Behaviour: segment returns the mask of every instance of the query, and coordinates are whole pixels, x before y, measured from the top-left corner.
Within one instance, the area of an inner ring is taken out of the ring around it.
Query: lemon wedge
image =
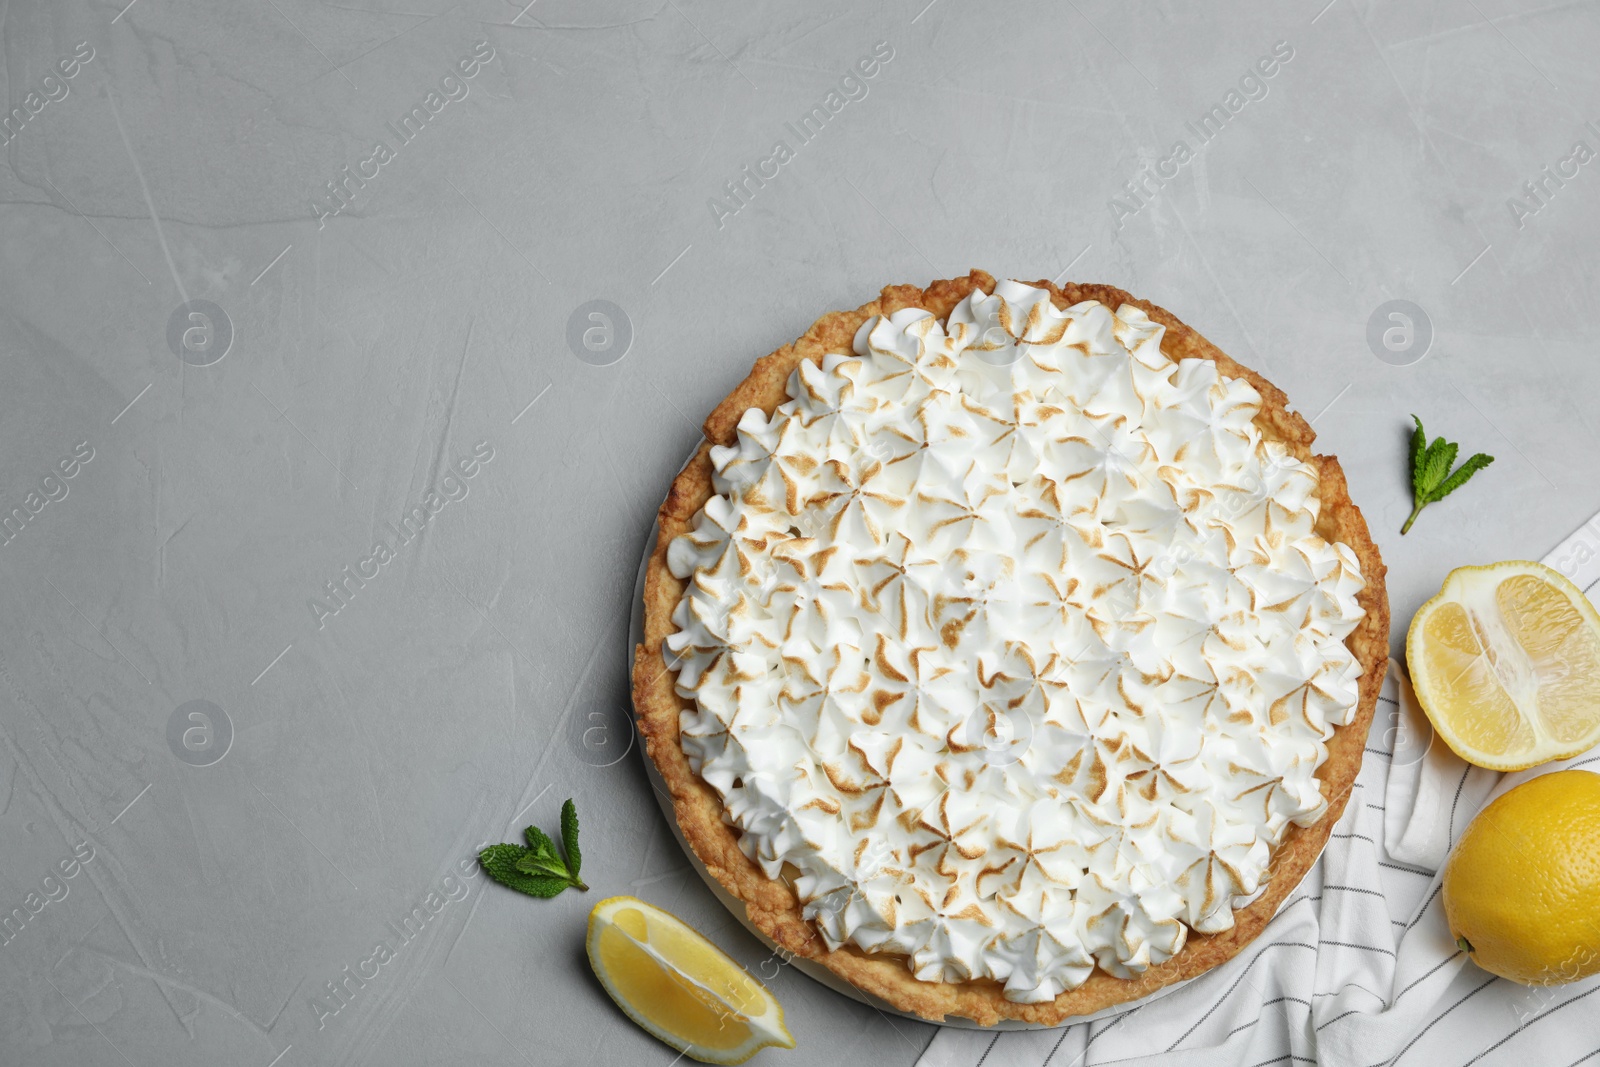
[[[629,895],[601,900],[590,913],[586,947],[592,968],[609,995],[629,1017],[660,1040],[701,1063],[741,1064],[765,1046],[793,1048],[796,1042],[785,1026],[783,1010],[771,993],[704,937],[671,914]]]
[[[1425,604],[1412,620],[1407,639],[1407,662],[1416,696],[1440,737],[1464,760],[1493,770],[1512,771],[1581,753],[1600,741],[1600,616],[1578,588],[1553,569],[1535,562],[1511,561],[1491,565],[1460,567],[1449,574],[1439,594]]]

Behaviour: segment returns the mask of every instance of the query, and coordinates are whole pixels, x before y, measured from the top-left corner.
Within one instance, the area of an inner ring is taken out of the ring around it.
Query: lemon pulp
[[[1418,699],[1439,734],[1456,753],[1474,764],[1500,770],[1515,770],[1580,753],[1600,740],[1600,618],[1581,592],[1557,572],[1539,563],[1515,561],[1484,567],[1463,567],[1451,572],[1439,594],[1420,609],[1408,633],[1407,658]]]
[[[609,995],[633,1020],[662,1041],[702,1062],[737,1065],[767,1045],[794,1048],[794,1040],[784,1025],[782,1009],[769,991],[696,931],[668,913],[635,898],[623,896],[602,901],[591,911],[587,948],[592,967]]]

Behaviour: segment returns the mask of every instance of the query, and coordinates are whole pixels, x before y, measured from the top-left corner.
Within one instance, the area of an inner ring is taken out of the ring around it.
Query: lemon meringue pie
[[[802,339],[764,359],[706,422],[706,442],[672,485],[647,575],[645,642],[635,655],[634,698],[648,752],[670,787],[678,820],[695,852],[770,938],[907,1012],[1051,1024],[1130,1000],[1213,967],[1255,936],[1317,855],[1352,786],[1388,652],[1383,567],[1335,460],[1310,454],[1311,431],[1278,391],[1162,310],[1107,287],[1001,281],[976,273],[926,288],[892,287],[864,308],[823,316]]]

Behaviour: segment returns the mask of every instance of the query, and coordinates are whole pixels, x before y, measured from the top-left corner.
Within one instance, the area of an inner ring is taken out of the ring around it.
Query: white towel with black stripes
[[[1355,791],[1320,860],[1257,940],[1226,964],[1163,996],[1108,1019],[1049,1030],[1000,1032],[942,1028],[919,1061],[919,1067],[1191,1067],[1320,1064],[1324,1067],[1563,1067],[1600,1062],[1600,977],[1550,989],[1522,987],[1476,968],[1448,935],[1441,904],[1439,871],[1466,823],[1489,801],[1535,775],[1570,766],[1600,770],[1600,753],[1505,776],[1467,765],[1434,738],[1399,664],[1392,661]],[[1595,597],[1600,596],[1600,515],[1544,559]]]

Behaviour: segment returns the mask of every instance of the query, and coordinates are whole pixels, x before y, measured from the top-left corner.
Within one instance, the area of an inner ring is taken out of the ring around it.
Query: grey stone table
[[[674,1058],[613,1008],[582,963],[583,916],[601,895],[634,893],[676,911],[772,982],[801,1045],[773,1063],[913,1063],[935,1030],[873,1013],[776,964],[703,887],[666,829],[632,744],[624,676],[629,602],[651,515],[705,414],[752,362],[832,307],[856,306],[884,284],[988,271],[1109,282],[1162,303],[1282,386],[1343,461],[1386,555],[1400,625],[1455,564],[1541,555],[1596,509],[1596,243],[1600,241],[1600,75],[1593,7],[1525,2],[1214,4],[1031,3],[1004,9],[949,0],[867,6],[474,0],[55,0],[0,6],[7,108],[0,186],[0,584],[0,1063],[29,1065],[661,1063]],[[464,860],[531,821],[551,828],[566,796],[582,811],[590,891],[539,903],[492,885]],[[1402,459],[1409,413],[1499,462],[1399,538],[1410,500]]]

